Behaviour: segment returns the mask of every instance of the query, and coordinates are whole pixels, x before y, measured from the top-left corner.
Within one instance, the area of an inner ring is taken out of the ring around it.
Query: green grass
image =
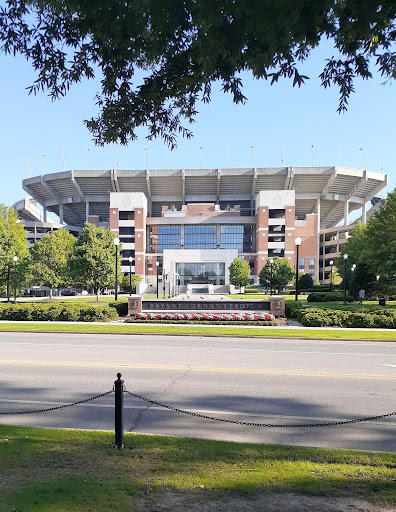
[[[98,324],[55,323],[34,323],[15,322],[11,323],[0,323],[0,331],[51,332],[107,333],[113,333],[136,334],[140,333],[155,334],[167,334],[221,336],[278,337],[312,339],[343,339],[396,340],[396,331],[384,331],[370,330],[366,331],[354,329],[337,330],[331,329],[291,329],[273,328],[269,329],[263,328],[227,327],[221,327],[186,325],[149,325],[145,324],[137,325],[125,324],[117,325]]]
[[[125,436],[125,451],[119,452],[112,447],[114,437],[112,433],[37,429],[18,427],[0,426],[0,511],[35,512],[57,512],[74,511],[117,512],[153,510],[152,503],[174,495],[183,496],[189,504],[198,500],[203,503],[216,499],[237,497],[250,500],[265,493],[292,493],[310,496],[344,497],[364,499],[374,503],[383,503],[396,507],[395,481],[396,477],[396,454],[347,450],[332,450],[272,445],[259,445],[129,434]]]

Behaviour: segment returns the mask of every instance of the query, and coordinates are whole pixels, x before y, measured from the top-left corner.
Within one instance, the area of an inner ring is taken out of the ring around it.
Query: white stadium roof
[[[60,215],[59,205],[63,204],[64,221],[69,224],[82,226],[86,219],[86,203],[89,202],[89,215],[99,215],[102,221],[107,221],[109,214],[110,192],[143,192],[149,201],[161,203],[216,202],[222,201],[233,202],[253,200],[260,190],[295,190],[296,198],[296,217],[302,218],[309,213],[316,213],[319,201],[320,205],[321,228],[334,227],[344,216],[345,200],[349,201],[349,212],[357,210],[381,191],[387,184],[387,175],[364,170],[339,167],[282,167],[275,168],[200,169],[156,170],[74,170],[31,177],[23,180],[23,189],[49,212]]]

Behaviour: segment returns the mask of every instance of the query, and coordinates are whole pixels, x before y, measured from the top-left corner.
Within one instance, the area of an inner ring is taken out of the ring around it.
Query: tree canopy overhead
[[[339,112],[345,110],[356,77],[370,78],[374,67],[387,79],[396,77],[396,54],[393,47],[396,36],[396,2],[392,0],[78,0],[7,0],[0,10],[0,45],[3,52],[23,55],[31,62],[37,73],[37,79],[28,90],[34,93],[46,89],[54,100],[65,95],[72,84],[99,73],[102,81],[96,100],[99,111],[97,117],[85,122],[96,143],[102,145],[111,142],[127,143],[135,139],[137,127],[148,127],[148,139],[159,137],[173,147],[178,133],[189,138],[192,134],[188,125],[194,121],[198,101],[210,102],[212,83],[219,81],[224,91],[231,93],[234,103],[246,102],[240,75],[242,71],[250,71],[254,77],[277,82],[281,77],[292,80],[293,85],[301,86],[308,77],[300,73],[301,65],[321,39],[330,39],[334,44],[334,55],[330,55],[320,76],[323,86],[336,85],[340,92]],[[137,78],[139,69],[145,78]]]

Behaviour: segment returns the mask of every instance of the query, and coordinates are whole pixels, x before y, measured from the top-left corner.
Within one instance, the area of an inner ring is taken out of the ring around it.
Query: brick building
[[[338,167],[284,168],[275,168],[120,171],[68,171],[29,178],[23,181],[23,188],[43,209],[41,222],[47,222],[47,211],[56,214],[61,225],[72,225],[75,230],[89,222],[108,227],[117,235],[122,243],[122,267],[124,272],[131,270],[143,278],[140,292],[148,288],[154,292],[157,284],[157,273],[160,288],[170,292],[177,288],[181,290],[223,292],[229,289],[229,264],[238,256],[250,264],[252,282],[257,282],[259,273],[268,258],[278,256],[289,260],[293,268],[297,266],[295,239],[301,237],[298,267],[301,272],[308,273],[324,282],[328,280],[329,260],[335,256],[334,251],[329,258],[325,246],[332,232],[346,234],[351,226],[349,218],[352,212],[364,222],[369,214],[366,210],[368,204],[387,184],[387,175],[361,170]]]

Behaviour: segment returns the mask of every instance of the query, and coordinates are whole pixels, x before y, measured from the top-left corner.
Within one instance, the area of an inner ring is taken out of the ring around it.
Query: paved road
[[[110,390],[117,372],[121,371],[127,389],[165,404],[235,421],[297,424],[361,418],[396,411],[396,343],[372,342],[216,338],[188,336],[153,336],[0,333],[0,411],[19,411],[44,408],[76,401]],[[131,397],[125,396],[125,430],[238,441],[396,451],[395,417],[345,426],[310,428],[260,428],[209,421],[166,410]],[[0,416],[1,424],[104,429],[113,429],[113,394],[86,404],[54,412],[15,416]]]

